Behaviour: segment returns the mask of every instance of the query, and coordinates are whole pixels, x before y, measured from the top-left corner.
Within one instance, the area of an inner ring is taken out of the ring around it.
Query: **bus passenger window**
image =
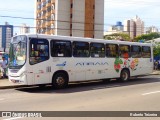
[[[143,46],[142,49],[142,57],[145,58],[150,58],[151,56],[151,48],[147,46]]]
[[[51,43],[51,56],[54,57],[71,57],[72,55],[72,51],[71,42],[69,41],[56,40],[52,40]]]
[[[130,46],[126,45],[119,45],[119,53],[120,57],[125,58],[129,58],[130,56]]]
[[[118,57],[118,45],[114,44],[106,44],[106,56],[109,57]]]
[[[131,54],[132,58],[141,58],[141,47],[136,45],[132,45],[131,48]]]
[[[105,47],[103,43],[91,43],[90,46],[90,51],[91,57],[105,57]]]
[[[89,43],[87,42],[73,42],[73,56],[76,57],[89,57],[90,53],[89,52]]]

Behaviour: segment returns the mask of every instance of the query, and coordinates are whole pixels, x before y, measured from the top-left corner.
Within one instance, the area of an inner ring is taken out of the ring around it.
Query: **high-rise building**
[[[13,35],[13,25],[9,25],[6,21],[5,25],[0,25],[0,49],[3,50],[1,49],[5,50],[3,49],[8,49],[10,45],[11,38]]]
[[[124,32],[128,33],[132,39],[137,36],[144,34],[144,23],[137,15],[134,19],[126,20],[124,22]]]
[[[129,34],[130,38],[132,38],[133,39],[136,35],[135,30],[135,26],[136,26],[134,21],[133,20],[133,19],[129,20],[125,20],[124,23],[124,32]]]
[[[158,28],[154,26],[151,26],[146,28],[146,32],[145,33],[147,34],[155,32],[158,32]]]
[[[138,36],[144,34],[144,23],[137,15],[134,19],[136,27],[136,36]]]
[[[21,25],[23,26],[20,26],[20,34],[30,33],[30,27],[28,26],[24,23],[24,24]]]
[[[36,32],[38,33],[47,34],[62,35],[69,36],[82,37],[99,38],[103,38],[104,20],[104,0],[37,0],[36,5],[36,13],[35,11],[36,17]]]

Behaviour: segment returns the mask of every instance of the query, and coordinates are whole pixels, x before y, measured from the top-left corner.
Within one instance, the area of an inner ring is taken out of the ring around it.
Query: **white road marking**
[[[23,117],[13,117],[15,118],[11,118],[3,119],[4,120],[12,120],[21,119]]]
[[[151,92],[142,94],[143,95],[148,95],[153,94],[160,93],[160,91],[155,91]]]

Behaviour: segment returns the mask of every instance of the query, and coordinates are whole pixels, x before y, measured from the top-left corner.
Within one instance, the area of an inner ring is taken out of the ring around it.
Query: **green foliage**
[[[135,40],[133,40],[138,42],[140,40],[145,40],[146,41],[151,40],[157,38],[159,38],[160,36],[160,34],[155,32],[154,33],[146,34],[144,34],[140,36],[135,37]]]
[[[153,49],[154,56],[160,56],[160,43],[158,44],[156,44],[156,45]]]
[[[135,38],[135,41],[144,40],[146,41],[158,38],[160,37],[160,34],[155,32],[155,33],[146,34],[139,36]],[[153,49],[154,57],[156,56],[160,56],[160,42],[159,44],[157,43],[154,47]]]
[[[130,39],[129,35],[124,33],[115,33],[110,35],[106,35],[105,34],[104,39],[111,40],[120,40],[120,39],[125,41],[129,41]]]

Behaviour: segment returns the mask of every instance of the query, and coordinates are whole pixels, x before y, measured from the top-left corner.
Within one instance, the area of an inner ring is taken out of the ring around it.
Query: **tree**
[[[120,40],[129,41],[130,39],[129,35],[124,33],[115,33],[110,35],[106,35],[105,34],[104,39],[111,40]]]
[[[160,34],[155,32],[154,33],[146,34],[141,35],[136,37],[135,38],[134,40],[138,42],[140,40],[145,40],[146,41],[151,40],[157,38],[159,38],[160,36]]]
[[[160,43],[159,43],[155,45],[153,49],[154,57],[160,57]]]

